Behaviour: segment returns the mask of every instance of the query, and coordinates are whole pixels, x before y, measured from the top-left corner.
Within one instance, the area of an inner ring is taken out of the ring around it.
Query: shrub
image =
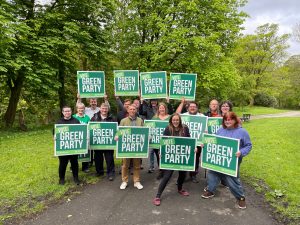
[[[278,104],[278,102],[276,98],[275,97],[262,92],[263,93],[259,93],[255,95],[254,100],[254,105],[269,107],[276,107]]]

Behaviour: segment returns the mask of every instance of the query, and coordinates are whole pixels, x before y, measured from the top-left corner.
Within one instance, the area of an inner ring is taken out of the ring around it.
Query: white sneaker
[[[144,188],[143,187],[140,182],[135,182],[134,184],[134,188],[135,187],[140,190]]]
[[[127,182],[122,182],[121,186],[120,184],[120,189],[123,190],[127,187]]]

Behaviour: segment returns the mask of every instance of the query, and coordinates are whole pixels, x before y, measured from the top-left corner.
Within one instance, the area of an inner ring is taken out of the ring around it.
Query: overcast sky
[[[246,19],[244,25],[245,29],[242,33],[248,34],[252,34],[258,26],[262,25],[266,23],[274,23],[279,24],[279,34],[292,33],[292,29],[296,24],[300,24],[300,0],[249,0],[245,7],[242,8],[242,10],[249,14],[250,18]],[[289,43],[290,47],[288,51],[290,55],[300,54],[300,43],[295,41],[290,37]]]

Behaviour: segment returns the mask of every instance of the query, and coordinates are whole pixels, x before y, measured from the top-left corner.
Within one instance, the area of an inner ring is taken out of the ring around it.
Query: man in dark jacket
[[[114,154],[114,150],[94,150],[95,158],[94,157],[97,176],[103,176],[104,174],[104,169],[103,165],[104,159],[105,158],[106,163],[107,167],[107,176],[110,181],[113,181],[115,174]],[[108,114],[109,112],[109,105],[106,103],[102,103],[100,109],[101,110],[92,117],[91,121],[104,122],[117,122],[115,118]],[[103,157],[104,154],[104,158]]]
[[[65,183],[65,174],[68,162],[69,161],[70,161],[73,174],[74,181],[78,186],[80,183],[80,182],[78,178],[78,155],[67,155],[65,156],[59,156],[59,183],[60,185],[64,185]],[[72,117],[72,112],[71,107],[67,106],[64,106],[62,110],[63,117],[62,118],[58,120],[56,124],[80,124],[80,123],[76,118]]]

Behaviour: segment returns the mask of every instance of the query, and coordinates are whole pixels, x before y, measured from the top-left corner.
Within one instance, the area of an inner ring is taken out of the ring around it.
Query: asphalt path
[[[267,225],[275,225],[279,224],[274,218],[272,214],[272,208],[265,202],[264,197],[258,194],[243,181],[246,195],[247,209],[244,210],[238,209],[235,199],[228,189],[222,186],[218,187],[215,197],[210,199],[202,199],[201,195],[206,184],[204,170],[203,168],[198,176],[200,183],[192,183],[188,177],[183,187],[190,192],[190,196],[186,197],[182,196],[177,193],[176,179],[179,173],[174,172],[173,176],[162,195],[160,206],[154,206],[152,201],[156,194],[159,182],[156,178],[157,172],[149,174],[146,169],[141,171],[141,179],[144,189],[140,190],[134,188],[131,179],[128,186],[124,191],[119,189],[121,182],[121,176],[117,174],[114,181],[108,181],[104,176],[98,183],[91,185],[84,185],[77,188],[73,195],[67,197],[61,202],[51,206],[39,215],[32,219],[21,222],[22,225],[81,225],[83,224],[94,225],[163,225],[167,224],[174,225]],[[256,119],[282,117],[300,117],[300,111],[285,112],[287,113],[253,116],[250,119]],[[144,163],[148,160],[143,160]]]
[[[150,174],[145,169],[141,171],[141,179],[144,189],[140,190],[134,188],[131,179],[128,186],[124,191],[119,189],[121,182],[121,176],[117,175],[114,181],[108,181],[105,177],[94,185],[88,185],[78,188],[79,194],[67,197],[63,202],[53,205],[35,218],[23,222],[20,224],[33,225],[52,225],[56,224],[73,225],[81,224],[98,225],[162,225],[166,224],[175,225],[220,225],[265,225],[278,224],[273,218],[270,207],[264,202],[263,197],[256,194],[254,190],[245,185],[246,195],[247,209],[243,210],[237,208],[235,199],[228,189],[222,186],[218,187],[215,197],[211,199],[202,199],[201,195],[206,184],[206,180],[204,176],[204,170],[197,176],[201,179],[199,183],[192,183],[188,177],[183,187],[190,192],[190,196],[186,197],[182,196],[177,193],[176,181],[178,173],[174,172],[173,176],[162,195],[161,206],[153,206],[152,201],[155,196],[159,183],[156,179],[157,172]]]

